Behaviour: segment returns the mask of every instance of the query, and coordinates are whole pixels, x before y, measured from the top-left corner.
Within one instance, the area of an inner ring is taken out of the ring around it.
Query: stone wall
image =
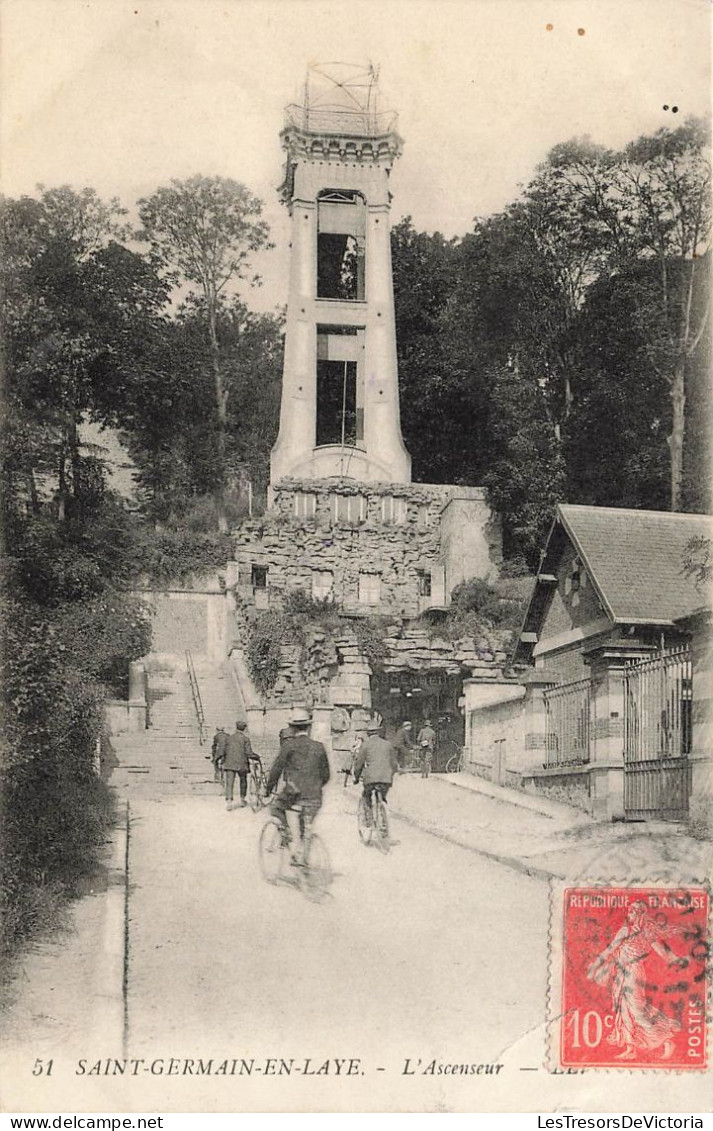
[[[323,596],[331,582],[331,599],[349,612],[364,615],[391,615],[410,619],[430,607],[447,605],[450,594],[446,587],[446,573],[461,580],[466,568],[464,556],[467,545],[452,532],[445,539],[441,521],[446,505],[458,500],[460,525],[470,522],[471,543],[478,546],[470,577],[497,573],[500,549],[499,526],[492,519],[480,488],[417,484],[359,483],[349,479],[285,480],[273,486],[273,507],[264,516],[244,522],[234,535],[239,598],[260,608],[280,608],[287,589],[301,589],[309,595]],[[458,559],[457,566],[448,570],[450,546]],[[268,572],[256,586],[255,570]]]

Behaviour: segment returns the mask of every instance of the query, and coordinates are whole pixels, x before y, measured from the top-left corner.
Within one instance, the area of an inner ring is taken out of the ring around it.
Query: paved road
[[[227,813],[216,798],[149,806],[135,812],[131,851],[137,862],[131,899],[130,1055],[148,1058],[159,1047],[184,1056],[199,1055],[299,1059],[358,1058],[380,1097],[409,1082],[402,1075],[405,1058],[480,1063],[497,1063],[503,1050],[541,1022],[545,979],[546,885],[515,874],[405,824],[394,822],[395,846],[388,857],[359,843],[354,814],[357,790],[330,789],[318,826],[330,848],[335,875],[330,901],[311,904],[297,889],[265,885],[258,870],[257,839],[265,817],[244,810]],[[265,1080],[244,1079],[242,1090],[265,1096]],[[294,1080],[277,1082],[287,1096],[298,1090]],[[512,932],[513,911],[518,921],[518,934]]]
[[[219,797],[136,798],[132,803],[129,900],[128,1043],[122,1051],[120,1032],[81,1030],[101,1011],[101,987],[90,973],[105,942],[85,930],[68,943],[52,969],[27,974],[35,1004],[13,1055],[4,1106],[28,1110],[300,1111],[705,1110],[705,1080],[677,1077],[675,1098],[666,1073],[637,1078],[632,1074],[600,1075],[552,1076],[544,1070],[547,968],[548,886],[403,821],[393,821],[394,848],[388,857],[359,844],[355,825],[356,790],[331,785],[318,823],[336,872],[331,899],[322,904],[309,903],[297,889],[267,886],[259,874],[257,841],[265,816],[246,809],[227,813]],[[30,1056],[56,1056],[53,1080],[37,1079],[36,1103],[26,1101]],[[437,1071],[440,1065],[503,1066],[463,1075]],[[51,1026],[42,1012],[42,984],[53,990]],[[132,1062],[121,1077],[109,1058],[125,1056]],[[438,784],[418,781],[403,788],[434,793]],[[72,993],[59,1000],[69,967]],[[82,963],[89,975],[76,977]],[[77,1076],[78,1057],[86,1071]],[[99,1062],[98,1075],[87,1074]]]

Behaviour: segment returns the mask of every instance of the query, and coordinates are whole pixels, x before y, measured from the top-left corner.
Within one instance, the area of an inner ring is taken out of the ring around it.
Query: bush
[[[391,623],[388,619],[372,618],[368,620],[357,620],[352,623],[360,650],[374,672],[381,671],[388,654],[388,648],[384,639],[386,626]]]
[[[473,638],[478,646],[499,650],[509,642],[511,632],[520,628],[526,603],[524,599],[516,597],[501,597],[496,587],[481,579],[471,579],[456,586],[452,593],[452,601],[443,626],[444,633],[449,639]]]
[[[9,954],[36,929],[51,925],[59,900],[75,892],[80,878],[96,867],[97,853],[114,816],[108,788],[94,773],[94,751],[101,728],[102,689],[79,668],[73,640],[47,619],[43,610],[9,597],[6,604],[4,651],[1,673],[5,732],[1,786],[3,807],[2,949]]]
[[[274,687],[280,669],[282,644],[299,643],[299,638],[296,631],[293,617],[289,614],[277,611],[268,611],[257,617],[249,629],[246,659],[253,681],[260,692],[264,694]]]

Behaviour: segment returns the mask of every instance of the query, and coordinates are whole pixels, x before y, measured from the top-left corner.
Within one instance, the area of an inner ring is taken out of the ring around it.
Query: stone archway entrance
[[[385,737],[390,737],[404,721],[411,720],[415,734],[426,719],[430,719],[437,735],[435,756],[432,768],[434,772],[442,771],[455,746],[462,747],[464,740],[464,720],[458,702],[463,693],[462,676],[441,670],[417,671],[409,669],[397,672],[380,673],[372,675],[372,706],[383,716]]]

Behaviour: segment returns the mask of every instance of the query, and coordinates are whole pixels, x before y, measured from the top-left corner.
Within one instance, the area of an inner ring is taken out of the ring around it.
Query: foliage
[[[520,629],[527,601],[522,597],[502,596],[497,584],[493,585],[482,579],[473,578],[454,587],[448,612],[440,631],[448,638],[454,640],[472,637],[477,648],[500,649],[506,645],[512,631]]]
[[[354,620],[352,624],[360,651],[375,673],[381,671],[388,656],[388,648],[385,642],[385,638],[390,621],[386,618],[370,617]]]
[[[710,206],[709,124],[692,118],[679,127],[636,140],[615,153],[585,139],[574,139],[555,146],[515,202],[492,217],[476,220],[473,231],[454,242],[415,231],[409,219],[393,229],[392,240],[403,432],[418,480],[482,483],[503,522],[506,557],[521,555],[533,567],[558,499],[600,505],[706,510],[711,506],[710,434],[712,419],[709,375]]]
[[[6,331],[6,428],[2,448],[2,523],[4,542],[2,684],[3,728],[2,765],[3,829],[2,946],[9,951],[56,912],[58,900],[74,891],[81,876],[92,868],[112,817],[111,799],[93,766],[105,695],[123,691],[129,663],[147,650],[151,634],[146,616],[125,591],[136,571],[135,520],[106,488],[103,466],[80,442],[79,429],[83,416],[110,423],[124,395],[140,381],[141,371],[136,345],[153,322],[165,292],[146,262],[118,244],[121,212],[114,201],[105,206],[91,190],[43,190],[40,200],[3,201],[1,210],[3,245],[3,315]]]
[[[159,586],[172,583],[188,584],[195,579],[222,568],[232,555],[233,545],[229,535],[215,530],[199,531],[177,520],[175,525],[157,530],[145,525],[137,537],[137,553],[142,575],[148,583]]]
[[[482,479],[490,505],[502,516],[504,549],[505,554],[516,553],[524,557],[530,569],[536,565],[557,504],[565,495],[566,471],[555,429],[549,416],[545,391],[533,376],[514,367],[505,367],[495,372],[491,393],[493,409],[491,464]]]
[[[219,330],[219,319],[226,297],[245,276],[253,253],[269,245],[269,229],[262,217],[262,204],[244,185],[227,178],[194,176],[185,181],[174,180],[138,203],[143,230],[139,235],[151,244],[152,254],[170,282],[187,286],[189,294],[189,308],[197,313],[205,329],[207,350],[206,359],[212,385],[212,426],[206,433],[207,447],[214,450],[213,480],[222,528],[228,528],[222,509],[222,494],[226,481],[226,438],[228,427],[227,405],[230,393],[226,384]]]
[[[698,536],[690,540],[685,548],[683,567],[683,572],[686,577],[692,577],[697,587],[701,589],[710,583],[713,573],[713,539],[703,536]]]
[[[281,659],[281,645],[300,642],[293,615],[274,610],[263,613],[254,620],[249,629],[246,656],[247,663],[253,680],[258,690],[264,694],[270,691],[278,678]]]

